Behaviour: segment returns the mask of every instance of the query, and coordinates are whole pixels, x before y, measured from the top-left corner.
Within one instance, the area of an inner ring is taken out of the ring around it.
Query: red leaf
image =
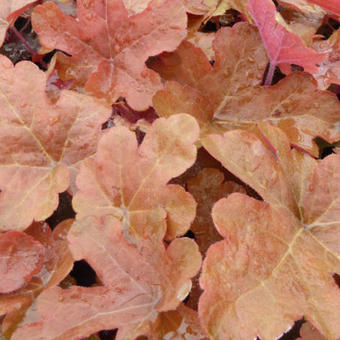
[[[249,0],[249,10],[259,30],[267,51],[271,63],[269,73],[274,71],[275,66],[287,64],[295,64],[303,67],[305,71],[313,73],[318,71],[316,65],[326,58],[326,54],[320,54],[311,49],[306,47],[301,39],[296,35],[287,30],[276,18],[277,14],[274,3],[270,0]]]
[[[340,16],[340,1],[338,0],[306,0],[312,3],[316,4],[325,9],[328,11]]]
[[[40,271],[43,265],[43,261],[45,250],[43,246],[32,237],[22,232],[10,231],[0,235],[0,293],[8,293],[16,290],[22,287],[25,283],[30,281],[32,277]]]

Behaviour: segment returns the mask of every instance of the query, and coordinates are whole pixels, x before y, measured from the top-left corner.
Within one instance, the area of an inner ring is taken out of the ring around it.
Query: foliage
[[[223,340],[276,339],[293,327],[302,339],[340,339],[340,154],[340,104],[338,99],[340,82],[339,1],[282,0],[275,3],[270,0],[90,0],[13,1],[0,4],[0,232],[0,296],[1,336],[7,340],[46,340],[101,339],[103,330],[115,330],[114,338],[120,340],[149,339]],[[20,42],[25,50],[22,55],[12,45]],[[87,267],[86,275],[79,275],[80,264]],[[293,325],[303,318],[301,328]]]

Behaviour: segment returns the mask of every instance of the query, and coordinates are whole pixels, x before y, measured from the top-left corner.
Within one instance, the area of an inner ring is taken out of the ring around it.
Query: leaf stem
[[[27,49],[32,55],[32,56],[36,55],[36,53],[32,48],[27,42],[26,40],[18,30],[13,26],[12,25],[11,29],[19,39],[20,39]],[[41,59],[40,61],[39,59],[40,64],[47,69],[48,68],[45,62]]]
[[[266,86],[270,86],[272,83],[275,70],[276,65],[272,63],[271,64],[270,62],[269,67],[264,84]]]

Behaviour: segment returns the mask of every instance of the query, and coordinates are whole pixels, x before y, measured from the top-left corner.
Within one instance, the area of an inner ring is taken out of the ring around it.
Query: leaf
[[[109,116],[111,110],[90,97],[69,91],[63,91],[57,103],[53,104],[49,101],[45,92],[46,75],[30,62],[20,62],[14,67],[7,57],[1,56],[0,61],[0,125],[1,129],[0,138],[0,230],[23,230],[31,224],[33,219],[40,221],[49,217],[58,205],[58,193],[65,191],[70,185],[68,168],[72,170],[78,162],[95,153],[98,135],[101,129],[101,125]]]
[[[125,236],[132,242],[138,245],[143,238],[148,237],[157,240],[162,240],[165,235],[167,239],[171,239],[186,232],[194,218],[196,205],[191,195],[178,185],[166,185],[172,178],[178,176],[193,164],[196,158],[196,148],[194,144],[197,139],[199,133],[197,124],[193,118],[187,115],[177,115],[166,119],[162,118],[155,121],[145,137],[142,144],[138,146],[134,133],[123,127],[115,127],[106,132],[99,143],[96,158],[84,159],[77,181],[78,190],[73,199],[73,206],[79,219],[92,215],[98,216],[111,215],[121,220]]]
[[[332,274],[340,272],[339,235],[340,224],[338,220],[340,205],[339,192],[340,157],[335,155],[328,156],[316,165],[310,177],[308,167],[300,168],[301,160],[297,163],[293,161],[295,151],[289,151],[289,144],[282,133],[274,143],[275,154],[254,135],[244,131],[234,131],[226,132],[223,136],[208,136],[209,148],[214,148],[215,156],[231,171],[253,187],[265,201],[259,201],[242,194],[235,193],[218,201],[215,205],[212,213],[215,225],[224,240],[213,245],[209,249],[203,267],[200,283],[205,292],[201,298],[199,307],[201,319],[210,336],[216,339],[251,339],[257,336],[263,339],[272,339],[278,337],[293,325],[294,321],[303,316],[313,324],[326,338],[335,339],[340,336],[340,326],[338,310],[340,306],[340,291],[334,280]],[[284,168],[297,172],[308,170],[306,175],[300,175],[304,180],[299,184],[290,176],[291,172],[285,173]],[[236,143],[241,154],[228,152]],[[267,126],[272,135],[280,134],[280,130]],[[287,196],[295,197],[290,205]],[[300,199],[296,197],[295,192],[301,192]],[[271,174],[266,171],[270,163]],[[309,156],[300,154],[305,160]]]
[[[216,201],[223,197],[225,197],[234,192],[246,192],[244,187],[232,181],[225,181],[224,174],[219,170],[215,168],[204,168],[195,177],[191,177],[187,182],[188,191],[193,195],[197,203],[197,208],[196,217],[190,228],[194,235],[194,238],[198,245],[201,253],[204,256],[210,245],[221,240],[221,238],[214,225],[211,215],[211,210]],[[192,287],[187,305],[192,308],[197,309],[199,298],[202,292],[199,286],[198,277],[195,277],[193,281],[193,287]]]
[[[200,125],[201,131],[201,138],[211,133],[220,133],[237,128],[255,131],[260,122],[265,121],[277,126],[284,130],[289,138],[291,143],[305,150],[313,155],[318,156],[318,149],[313,140],[317,135],[331,143],[340,139],[339,113],[340,107],[337,98],[328,92],[322,92],[317,90],[312,77],[302,73],[293,73],[272,87],[260,86],[265,64],[259,66],[264,57],[264,51],[259,40],[259,36],[254,30],[245,24],[236,24],[232,29],[228,28],[217,34],[214,44],[215,53],[225,58],[223,62],[216,61],[213,68],[207,64],[208,60],[202,51],[184,41],[175,53],[161,56],[151,65],[167,80],[165,89],[156,93],[153,100],[155,109],[159,115],[167,117],[177,113],[185,112],[195,117]],[[227,58],[229,52],[234,51],[227,43],[234,40],[234,46],[239,46],[238,57],[235,61],[235,54]],[[218,42],[223,37],[224,46]],[[249,64],[249,60],[256,63]]]
[[[312,326],[309,322],[305,322],[302,326],[300,330],[300,336],[299,340],[323,340],[326,338],[320,334],[316,328]]]
[[[184,4],[187,11],[190,13],[197,15],[202,15],[206,13],[208,9],[206,5],[204,0],[184,0]],[[153,0],[123,0],[125,6],[129,13],[129,15],[131,15],[142,12],[144,10],[148,7],[148,4]]]
[[[313,155],[318,156],[319,150],[313,139],[318,136],[321,137],[330,143],[332,143],[340,139],[340,126],[339,122],[340,110],[339,102],[336,96],[330,92],[317,90],[316,85],[311,76],[303,73],[299,73],[295,72],[271,87],[254,87],[242,92],[230,102],[230,105],[225,105],[223,112],[214,117],[221,120],[220,125],[225,121],[227,125],[239,112],[238,120],[242,121],[246,124],[253,124],[257,121],[266,121],[281,128],[287,135],[291,143],[305,150]]]
[[[0,46],[2,45],[5,39],[7,30],[9,26],[13,24],[14,22],[20,15],[23,12],[37,0],[8,0],[0,2]]]
[[[195,199],[197,203],[197,210],[196,217],[190,229],[195,234],[195,240],[199,246],[202,254],[205,254],[209,246],[217,241],[222,240],[216,230],[211,217],[211,210],[214,203],[220,198],[225,197],[234,192],[246,192],[243,186],[231,181],[224,181],[224,174],[217,169],[211,168],[205,168],[196,176],[191,178],[187,183],[188,189]]]
[[[193,32],[187,39],[187,41],[191,42],[194,46],[198,47],[205,52],[209,60],[213,60],[214,58],[215,52],[214,54],[212,43],[213,45],[213,41],[215,38],[215,32],[206,33],[200,32]]]
[[[66,239],[67,234],[74,220],[69,219],[62,222],[57,225],[52,233],[49,227],[46,223],[34,223],[26,230],[26,234],[42,244],[44,250],[43,265],[41,269],[26,286],[14,292],[0,295],[0,315],[7,314],[2,323],[2,334],[8,338],[12,334],[24,317],[27,310],[37,297],[44,289],[57,284],[66,277],[72,268],[73,264],[73,259],[68,247]]]
[[[208,21],[211,17],[223,15],[226,11],[232,8],[240,12],[244,15],[248,22],[252,23],[252,19],[247,9],[247,0],[205,0],[206,5],[208,6],[209,10],[208,14],[206,16],[206,20],[204,21]]]
[[[327,12],[317,5],[311,4],[306,0],[280,0],[278,4],[283,5],[279,9],[281,15],[288,26],[287,29],[293,33],[299,36],[304,42],[307,47],[313,48],[312,44],[316,36],[317,31],[322,24]]]
[[[11,231],[0,234],[0,268],[1,272],[0,293],[9,293],[22,287],[25,283],[30,281],[33,276],[41,270],[44,256],[44,249],[42,245],[31,237],[23,232]]]
[[[296,35],[288,30],[281,24],[282,20],[278,19],[279,15],[276,11],[274,3],[270,0],[249,0],[248,8],[258,28],[270,59],[270,65],[271,69],[267,72],[269,73],[274,71],[275,66],[280,65],[295,64],[303,67],[306,72],[317,73],[317,68],[315,64],[322,62],[326,58],[326,54],[320,54],[311,49],[306,47],[301,39]]]
[[[153,323],[149,322],[138,325],[133,325],[120,329],[117,335],[117,340],[134,340],[138,338],[138,336],[144,336],[151,340],[165,339],[169,338],[179,340],[206,340],[208,339],[204,334],[200,326],[197,312],[187,307],[182,303],[176,310],[160,313],[157,318]]]
[[[58,287],[53,287],[43,293],[38,299],[37,308],[41,317],[38,321],[21,327],[11,339],[33,338],[38,339],[73,339],[77,337],[84,337],[103,329],[111,329],[154,319],[157,314],[157,310],[176,308],[180,301],[185,297],[188,285],[190,290],[190,277],[196,274],[200,266],[200,256],[198,248],[192,240],[183,238],[174,240],[167,249],[157,243],[145,239],[143,246],[150,247],[150,257],[144,255],[138,251],[136,247],[127,242],[122,234],[121,223],[112,216],[98,217],[90,217],[79,220],[73,226],[69,236],[72,253],[76,259],[85,258],[95,270],[104,286],[86,288],[74,286],[64,291]],[[68,319],[62,318],[65,314],[69,315]]]
[[[244,23],[239,23],[230,28],[223,28],[217,32],[213,45],[215,53],[215,62],[212,68],[204,52],[187,42],[183,42],[174,53],[161,55],[150,66],[159,72],[163,79],[177,81],[180,85],[173,82],[167,82],[165,90],[159,92],[154,96],[153,103],[158,114],[164,116],[184,112],[193,115],[200,124],[202,137],[211,131],[226,130],[219,125],[214,123],[213,116],[223,112],[224,106],[243,90],[261,83],[267,62],[265,52],[259,35],[253,27]]]
[[[71,57],[59,53],[57,67],[63,80],[75,79],[78,85],[85,85],[85,90],[92,95],[104,98],[112,105],[120,96],[125,97],[129,105],[135,110],[145,110],[150,106],[153,94],[162,87],[159,77],[156,73],[146,67],[144,62],[151,56],[156,55],[164,51],[173,51],[186,35],[186,15],[182,0],[166,0],[160,3],[155,0],[141,13],[129,17],[122,0],[112,0],[90,1],[80,0],[78,4],[78,18],[73,18],[62,13],[55,4],[48,2],[41,6],[36,7],[32,16],[32,21],[34,29],[39,35],[40,42],[45,48],[58,49],[68,53]]]
[[[234,130],[221,135],[210,135],[203,140],[203,146],[210,154],[218,160],[232,173],[254,189],[265,201],[277,204],[282,204],[294,211],[295,201],[289,186],[289,181],[284,170],[279,163],[275,154],[265,145],[261,141],[257,136],[246,131]]]
[[[339,69],[340,61],[339,55],[340,47],[340,31],[337,30],[331,35],[329,39],[316,41],[313,46],[318,52],[323,53],[328,53],[328,58],[321,62],[318,68],[318,73],[314,74],[314,76],[318,82],[318,87],[321,89],[327,89],[332,83],[336,84],[340,84],[340,73]]]
[[[340,15],[340,4],[339,0],[328,0],[325,2],[326,1],[316,0],[306,0],[321,7],[328,11],[337,15]]]

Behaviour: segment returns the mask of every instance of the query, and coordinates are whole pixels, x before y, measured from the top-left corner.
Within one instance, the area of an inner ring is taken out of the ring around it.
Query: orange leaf
[[[193,47],[189,42],[183,42],[174,53],[164,54],[150,65],[158,71],[167,82],[164,90],[157,92],[153,99],[154,107],[159,115],[167,117],[177,113],[185,112],[195,117],[200,125],[201,131],[201,138],[210,133],[220,133],[237,128],[243,128],[249,130],[256,130],[259,123],[266,121],[283,129],[289,138],[291,143],[318,157],[318,149],[313,139],[319,136],[331,143],[340,139],[340,128],[339,123],[340,105],[336,97],[331,93],[318,91],[312,77],[303,73],[293,73],[272,87],[261,87],[260,83],[264,72],[264,52],[258,33],[252,28],[246,24],[236,24],[232,29],[228,28],[219,31],[213,44],[216,55],[216,61],[213,68],[208,63],[208,59],[200,49]],[[232,43],[240,49],[237,53],[227,44]]]
[[[214,118],[222,120],[218,123],[229,125],[230,120],[235,119],[249,124],[253,124],[257,121],[266,121],[281,128],[287,135],[291,143],[307,151],[313,155],[318,156],[319,150],[313,139],[319,136],[330,143],[340,140],[340,126],[339,122],[340,112],[340,107],[338,99],[334,94],[327,91],[321,91],[317,90],[316,84],[312,77],[304,73],[295,72],[271,87],[256,87],[250,88],[242,92],[224,107],[224,111]]]
[[[45,92],[46,75],[30,62],[20,62],[14,67],[6,57],[0,55],[0,116],[1,120],[0,147],[0,230],[23,230],[29,226],[33,219],[39,221],[48,218],[58,205],[58,193],[65,191],[69,186],[69,172],[68,168],[72,169],[78,162],[94,153],[96,148],[98,135],[101,129],[101,124],[109,117],[111,110],[90,97],[69,91],[63,91],[59,100],[53,105],[49,100]]]
[[[210,245],[221,239],[220,235],[217,233],[211,217],[211,210],[214,203],[220,198],[225,197],[234,192],[246,192],[244,187],[232,181],[224,181],[224,176],[222,172],[217,169],[211,168],[205,168],[196,176],[190,179],[187,184],[188,186],[188,190],[194,197],[197,203],[197,210],[196,217],[190,229],[191,229],[195,236],[195,240],[199,245],[201,253],[204,254]]]
[[[67,234],[74,220],[66,220],[57,225],[52,233],[49,227],[46,223],[34,223],[24,232],[42,245],[43,245],[44,254],[42,266],[41,270],[28,282],[26,286],[14,292],[0,295],[0,314],[6,314],[2,324],[2,334],[8,338],[14,331],[22,320],[27,310],[36,298],[44,289],[57,284],[66,277],[72,268],[73,264],[73,259],[68,247],[66,239]]]
[[[314,77],[317,79],[319,88],[323,89],[327,89],[331,83],[340,84],[340,31],[336,30],[327,40],[316,41],[313,46],[317,51],[322,52],[328,53],[328,58],[321,62],[318,68],[318,73],[314,74]]]
[[[215,244],[209,248],[203,267],[200,284],[205,291],[200,300],[200,314],[206,329],[211,337],[218,339],[250,339],[257,336],[263,339],[277,338],[298,319],[303,316],[313,324],[326,338],[335,339],[340,336],[340,319],[338,311],[340,307],[340,291],[334,280],[332,274],[340,272],[339,223],[338,219],[340,206],[340,157],[335,155],[328,156],[316,165],[311,172],[307,154],[299,154],[305,161],[295,155],[296,151],[290,151],[288,141],[280,130],[267,126],[264,135],[271,136],[280,135],[270,147],[263,144],[256,136],[244,131],[229,131],[223,136],[211,136],[207,138],[208,148],[213,148],[215,156],[231,171],[238,175],[261,195],[265,201],[259,201],[244,195],[235,193],[217,202],[213,209],[214,223],[224,240]],[[308,172],[299,176],[290,176],[291,172]],[[226,151],[230,149],[237,144],[238,153]],[[270,164],[271,173],[267,172]]]
[[[138,245],[143,238],[151,237],[156,240],[162,240],[165,234],[168,240],[186,232],[194,218],[196,205],[191,195],[178,185],[166,185],[172,178],[178,176],[193,164],[196,158],[196,148],[194,144],[199,133],[197,124],[193,118],[187,115],[177,115],[166,119],[162,118],[155,121],[145,137],[142,144],[138,147],[135,134],[124,127],[114,127],[105,134],[99,143],[96,158],[84,160],[77,181],[78,190],[73,199],[73,206],[77,214],[77,219],[92,215],[101,216],[109,214],[121,220],[125,236],[132,242]]]
[[[76,259],[84,258],[92,265],[104,286],[86,288],[73,286],[65,291],[55,286],[46,291],[38,298],[37,309],[41,317],[38,321],[23,326],[15,333],[12,339],[28,338],[33,339],[48,339],[52,338],[73,339],[77,337],[84,337],[102,329],[122,327],[137,323],[154,320],[158,311],[176,308],[180,302],[186,295],[191,286],[190,278],[196,274],[199,269],[201,261],[197,246],[194,241],[184,238],[174,240],[167,249],[162,245],[146,239],[141,246],[150,249],[146,252],[139,252],[137,248],[128,242],[122,234],[121,223],[110,215],[101,218],[93,217],[84,218],[74,224],[69,236],[72,252]],[[64,314],[70,316],[65,319]]]
[[[326,338],[320,334],[316,328],[312,326],[309,322],[305,322],[302,326],[300,330],[300,335],[302,337],[297,340],[325,340]]]
[[[23,232],[14,231],[10,231],[5,233],[0,234],[0,270],[1,268],[0,294],[9,293],[22,287],[27,282],[29,282],[34,275],[40,272],[43,264],[44,248],[39,242]]]
[[[148,340],[171,339],[182,340],[208,340],[201,329],[198,317],[197,312],[187,307],[183,303],[175,310],[160,313],[154,322],[147,322],[140,324],[136,324],[120,329],[116,337],[117,340],[135,340],[140,336],[144,336],[148,338]]]
[[[153,94],[162,87],[161,82],[157,74],[145,66],[145,61],[151,56],[156,55],[164,51],[173,51],[186,35],[186,23],[187,19],[182,0],[151,1],[148,7],[141,13],[129,17],[126,9],[122,0],[114,0],[86,1],[82,0],[78,2],[78,19],[65,15],[55,4],[48,2],[43,5],[36,7],[32,15],[34,30],[38,33],[41,44],[48,48],[56,48],[68,53],[71,58],[59,53],[57,67],[65,79],[76,79],[78,84],[85,85],[86,91],[95,96],[106,98],[110,105],[121,96],[126,98],[130,106],[137,110],[145,110],[150,106]]]

